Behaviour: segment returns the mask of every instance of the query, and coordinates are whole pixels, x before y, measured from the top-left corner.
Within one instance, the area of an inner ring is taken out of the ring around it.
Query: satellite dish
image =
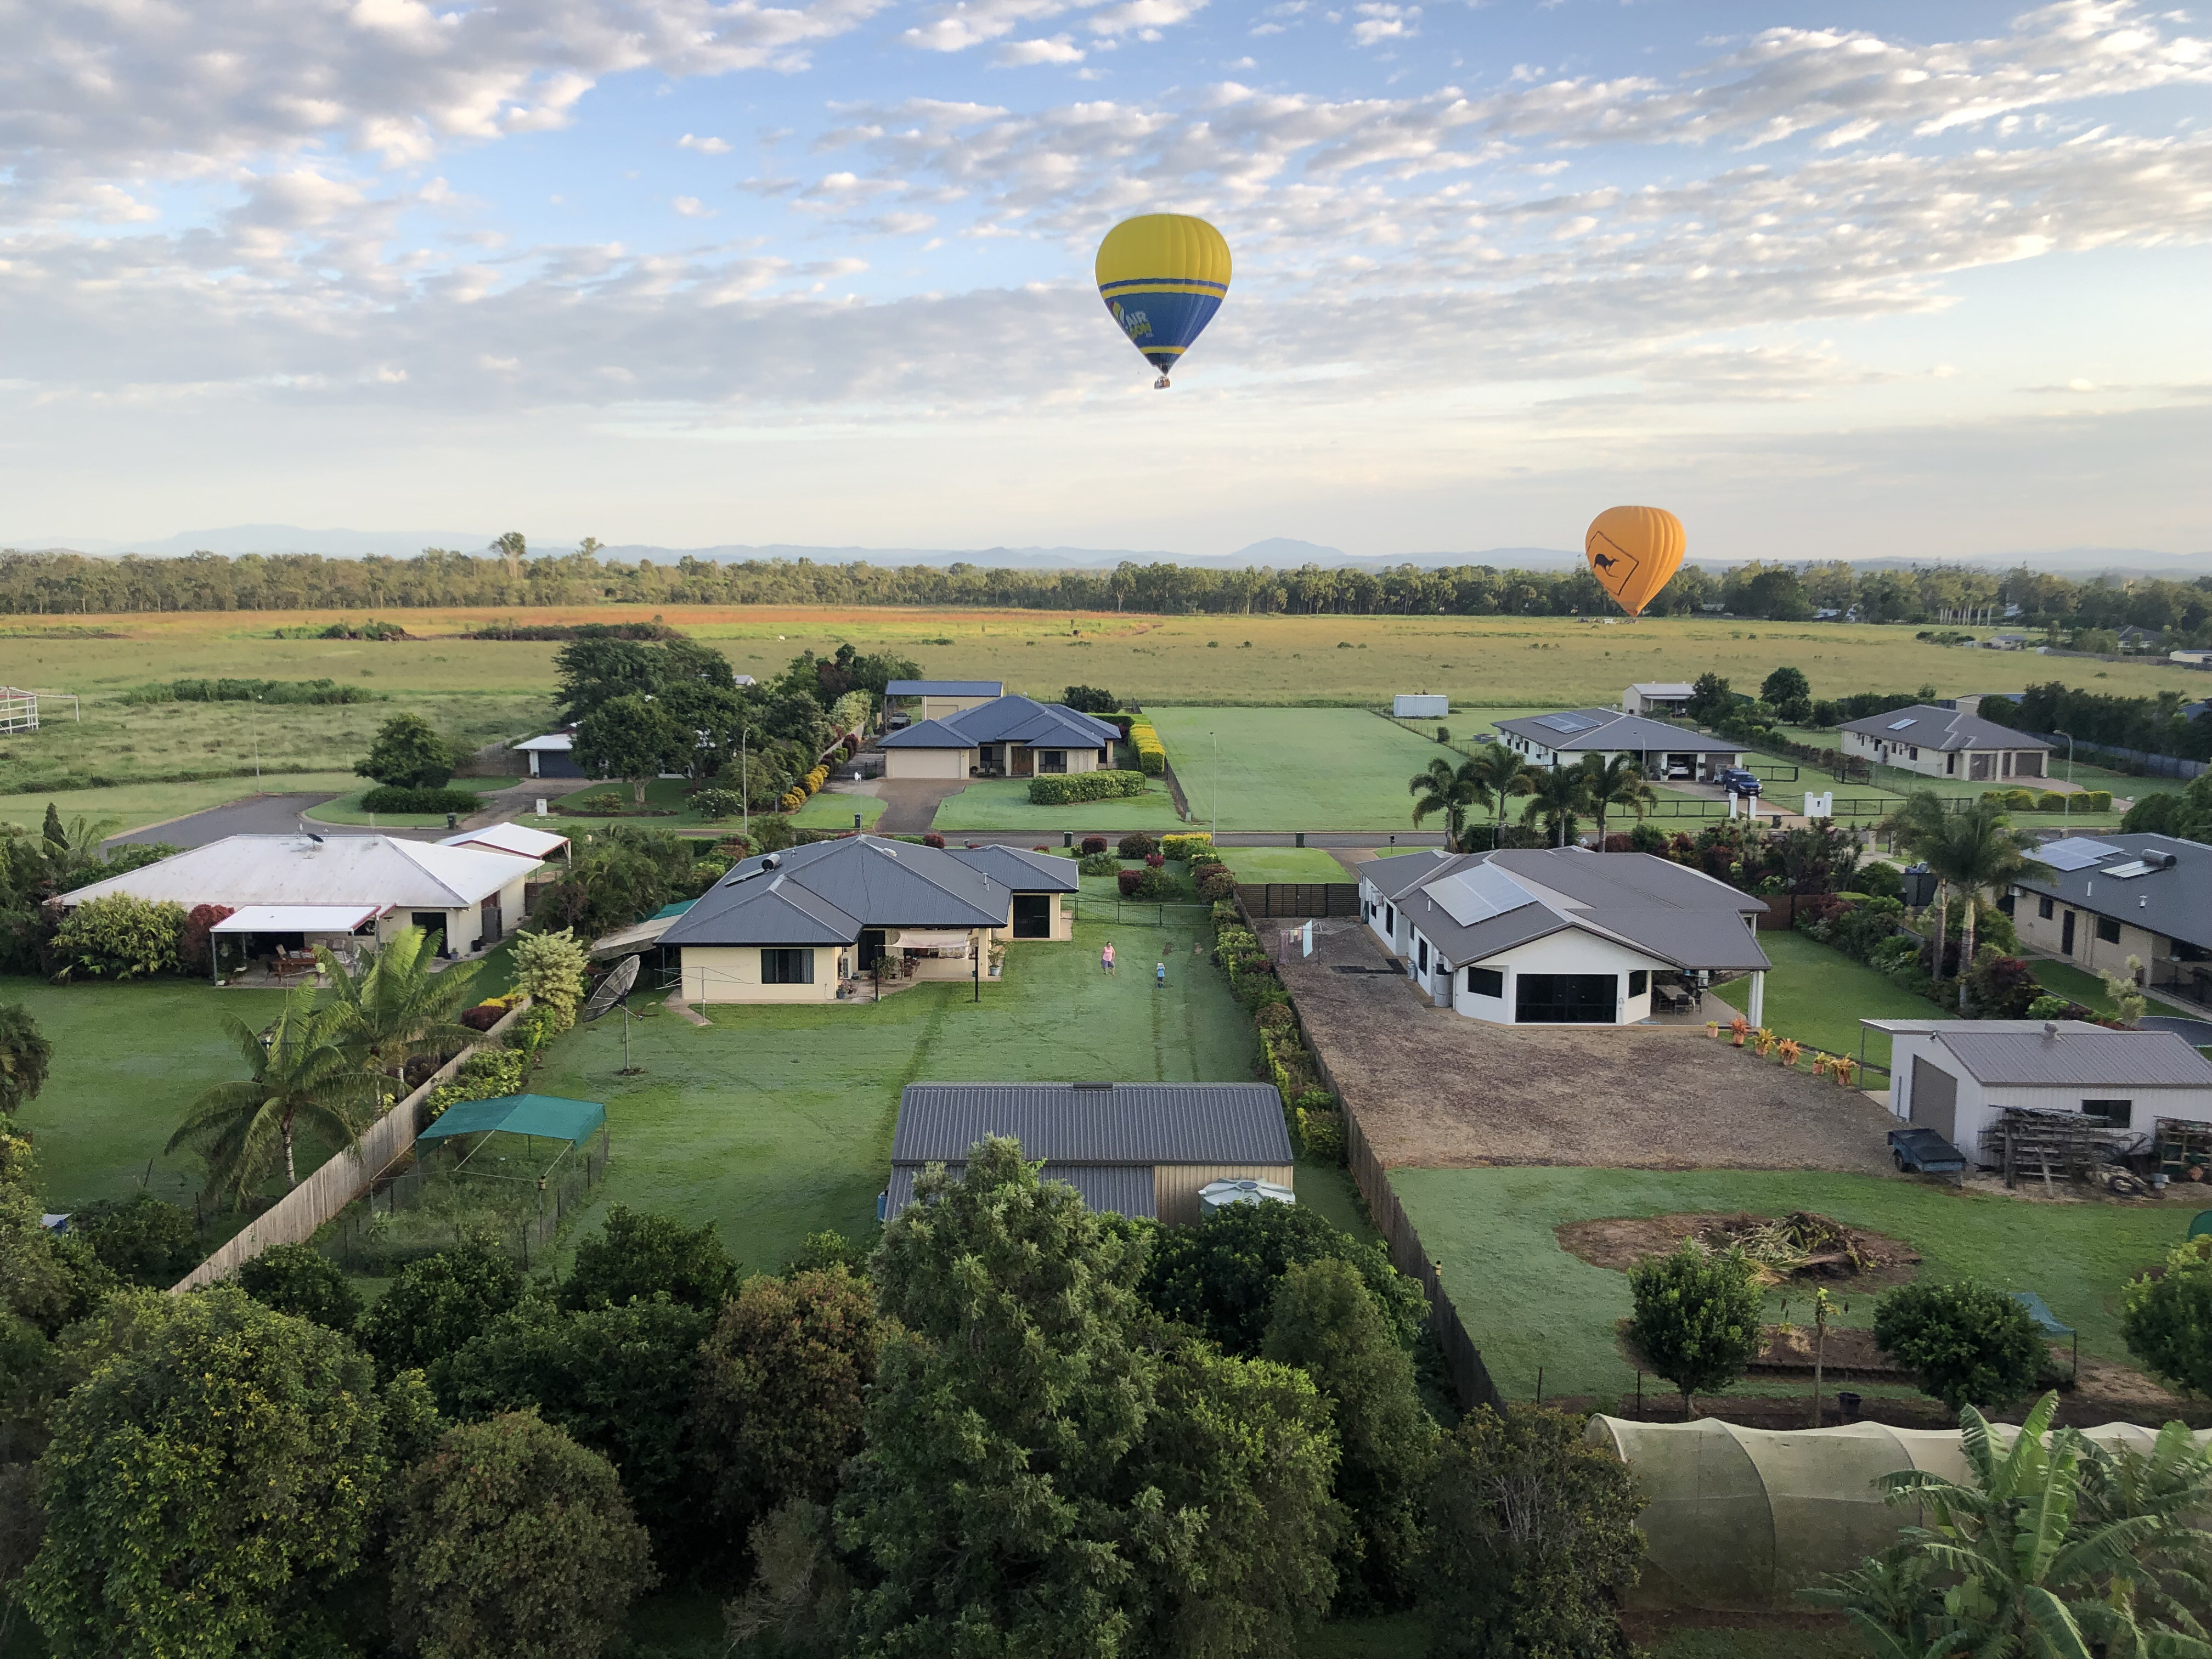
[[[623,1000],[635,986],[641,957],[632,955],[627,957],[600,981],[586,1002],[580,1018],[586,1023],[596,1020]]]

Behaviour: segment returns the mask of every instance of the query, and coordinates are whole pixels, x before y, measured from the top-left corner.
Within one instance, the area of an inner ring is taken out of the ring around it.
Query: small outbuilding
[[[1201,1192],[1219,1182],[1250,1180],[1289,1195],[1293,1188],[1294,1163],[1279,1092],[1269,1084],[1073,1082],[909,1084],[902,1091],[888,1186],[878,1206],[884,1219],[891,1221],[915,1201],[915,1182],[933,1164],[958,1174],[973,1148],[990,1135],[1018,1139],[1027,1158],[1043,1160],[1043,1177],[1074,1186],[1091,1209],[1188,1225],[1201,1218]]]
[[[1396,694],[1393,700],[1393,715],[1400,719],[1443,719],[1449,714],[1449,700],[1447,694]]]
[[[563,731],[539,735],[514,744],[513,750],[525,756],[531,778],[580,779],[586,775],[573,755],[574,733]]]
[[[900,726],[961,713],[1004,696],[1002,682],[915,679],[888,681],[884,690],[884,704],[890,723]]]
[[[568,837],[509,821],[477,830],[465,830],[441,838],[439,845],[481,848],[544,861],[550,860],[556,854],[566,858],[570,846]]]
[[[1622,711],[1632,715],[1679,717],[1686,715],[1690,702],[1695,695],[1694,684],[1681,682],[1632,684],[1624,694]]]

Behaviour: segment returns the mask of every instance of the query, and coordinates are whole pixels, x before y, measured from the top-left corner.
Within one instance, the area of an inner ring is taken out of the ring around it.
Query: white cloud
[[[1064,33],[1054,36],[1002,44],[994,53],[994,61],[1005,66],[1024,66],[1042,64],[1063,64],[1082,62],[1086,54],[1083,49],[1073,44],[1072,37]]]
[[[680,196],[672,199],[671,206],[678,215],[689,218],[703,218],[714,216],[714,210],[707,208],[698,198],[687,196]]]
[[[678,142],[678,147],[710,155],[720,155],[728,153],[732,147],[726,140],[718,137],[697,137],[687,132]]]
[[[1419,33],[1419,7],[1370,2],[1353,8],[1360,20],[1353,26],[1352,37],[1357,46],[1370,46],[1389,40],[1401,40]]]

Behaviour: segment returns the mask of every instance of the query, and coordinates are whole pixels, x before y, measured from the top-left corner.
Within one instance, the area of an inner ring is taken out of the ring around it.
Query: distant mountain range
[[[1428,569],[1471,564],[1546,571],[1575,567],[1583,556],[1575,550],[1521,546],[1383,556],[1353,556],[1331,546],[1280,537],[1260,540],[1229,555],[1201,556],[1166,551],[1066,547],[998,547],[963,550],[770,544],[727,544],[676,549],[638,543],[602,548],[608,557],[669,562],[685,556],[724,562],[807,559],[817,562],[1068,570],[1109,568],[1125,561],[1224,570],[1255,566],[1382,568],[1408,564]],[[413,556],[429,546],[481,554],[493,538],[483,532],[369,532],[275,525],[249,525],[185,532],[155,540],[125,542],[69,538],[31,538],[6,544],[23,550],[71,550],[94,556],[181,557],[198,550],[227,555],[314,553],[333,557]],[[1984,569],[2007,569],[2023,564],[2054,574],[2159,576],[2182,580],[2212,574],[2212,551],[2180,555],[2126,548],[2075,548],[2063,550],[1973,555],[1943,560],[1888,556],[1850,560],[1860,569],[1907,568],[1938,562]],[[574,544],[548,538],[534,543],[539,551]],[[1744,560],[1699,559],[1700,563],[1725,567]]]

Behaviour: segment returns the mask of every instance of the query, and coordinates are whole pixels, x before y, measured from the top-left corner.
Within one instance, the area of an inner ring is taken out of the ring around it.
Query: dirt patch
[[[1719,1249],[1773,1218],[1745,1214],[1677,1213],[1655,1217],[1602,1218],[1565,1224],[1554,1231],[1562,1249],[1594,1266],[1626,1273],[1642,1257],[1669,1254],[1687,1237]],[[1874,1291],[1908,1282],[1917,1275],[1922,1257],[1906,1242],[1814,1217],[1834,1229],[1849,1248],[1844,1252],[1821,1250],[1796,1272],[1775,1276],[1810,1286],[1823,1284]]]
[[[1702,1026],[1582,1028],[1492,1025],[1437,1007],[1403,975],[1335,970],[1382,966],[1391,960],[1364,924],[1351,918],[1318,924],[1313,956],[1287,951],[1279,969],[1316,1052],[1357,1115],[1368,1145],[1386,1166],[1458,1167],[1550,1165],[1621,1168],[1817,1170],[1895,1176],[1884,1135],[1895,1120],[1864,1095],[1705,1040]]]
[[[1823,1372],[1831,1382],[1837,1379],[1910,1382],[1913,1375],[1910,1369],[1896,1364],[1876,1346],[1871,1328],[1832,1326],[1817,1357]],[[1753,1371],[1798,1373],[1811,1377],[1816,1361],[1816,1332],[1808,1325],[1793,1325],[1787,1332],[1778,1326],[1766,1327],[1767,1343],[1749,1365]]]

